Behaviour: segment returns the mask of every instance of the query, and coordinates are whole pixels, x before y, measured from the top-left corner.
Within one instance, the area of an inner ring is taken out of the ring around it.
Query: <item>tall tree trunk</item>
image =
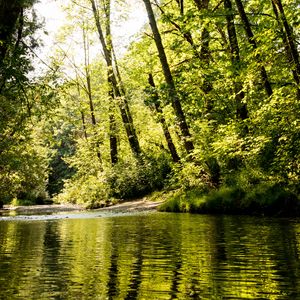
[[[84,28],[85,24],[83,24],[83,33],[84,53],[85,68],[86,84],[86,92],[89,100],[89,104],[91,119],[93,130],[93,134],[95,138],[96,135],[96,127],[97,123],[95,115],[93,99],[91,83],[91,79],[89,67],[89,43],[88,39],[87,34]],[[97,138],[96,140],[96,153],[99,160],[100,164],[102,164],[102,159],[100,151],[100,144]]]
[[[239,13],[241,19],[247,36],[248,40],[252,47],[254,52],[256,51],[258,47],[253,33],[251,27],[249,20],[245,12],[244,7],[241,0],[235,0]],[[268,96],[271,96],[273,92],[272,91],[271,85],[268,79],[268,76],[265,68],[262,64],[262,62],[261,58],[259,54],[255,54],[256,59],[260,65],[260,70],[261,76],[265,90]]]
[[[118,147],[116,129],[116,124],[115,117],[112,111],[110,111],[109,116],[109,121],[110,127],[109,125],[110,145],[110,154],[112,166],[118,162]]]
[[[164,117],[162,109],[159,102],[159,96],[155,88],[156,88],[152,74],[149,74],[148,80],[149,84],[153,89],[154,105],[161,124],[166,141],[171,154],[173,161],[176,162],[180,161],[180,159],[177,153],[177,151],[172,139],[171,135],[169,131],[168,126]]]
[[[234,15],[232,9],[232,5],[231,0],[224,0],[224,6],[226,13],[227,29],[229,40],[231,56],[232,66],[234,70],[234,77],[237,77],[239,75],[240,63],[240,56],[239,52],[240,52],[236,33],[234,21]],[[248,111],[246,103],[243,103],[245,95],[243,89],[241,82],[235,78],[234,87],[235,93],[236,107],[236,112],[237,118],[241,120],[245,120],[248,116]]]
[[[181,131],[181,134],[186,152],[189,154],[193,151],[194,147],[186,120],[185,116],[180,103],[173,78],[170,69],[160,35],[156,22],[150,0],[143,0],[146,8],[150,24],[158,52],[159,57],[162,67],[166,83],[168,87],[169,91],[169,96],[177,119],[177,123]]]
[[[291,68],[294,80],[297,86],[297,96],[300,100],[300,60],[295,39],[293,33],[292,29],[287,20],[285,14],[284,9],[282,5],[281,0],[272,0],[272,4],[273,10],[277,20],[279,27],[281,30],[282,37],[285,49],[287,53],[288,60],[291,64]]]
[[[133,125],[133,120],[132,115],[126,95],[126,91],[124,87],[119,69],[117,59],[112,40],[111,35],[111,27],[110,14],[111,16],[110,7],[110,1],[112,0],[105,0],[104,10],[106,18],[106,36],[107,46],[110,51],[111,55],[112,64],[117,83],[120,93],[123,97],[124,107],[126,111],[130,124],[132,124],[132,129],[135,133],[135,129]]]
[[[124,103],[125,96],[122,92],[119,86],[118,81],[116,77],[113,69],[112,56],[112,47],[111,38],[109,35],[106,39],[105,37],[100,23],[99,14],[94,0],[90,0],[92,7],[94,17],[100,40],[104,54],[104,57],[107,65],[108,73],[108,81],[111,85],[113,89],[113,96],[117,103],[120,110],[121,115],[122,119],[130,146],[133,153],[138,156],[140,155],[141,151],[139,143],[134,126],[132,122],[131,114],[129,117],[129,110],[126,104],[126,100]]]
[[[201,36],[201,49],[199,53],[198,44],[195,44],[192,34],[189,30],[185,29],[180,25],[173,20],[171,18],[168,14],[166,14],[162,7],[158,6],[161,12],[176,29],[180,32],[183,37],[190,45],[193,50],[195,56],[200,62],[203,68],[207,70],[209,67],[209,40],[210,38],[209,33],[206,27],[202,29]],[[208,77],[204,75],[204,79],[201,88],[204,93],[207,94],[213,89],[212,84]],[[196,6],[200,11],[208,8],[209,0],[205,0],[200,3],[200,2],[196,0]],[[206,114],[209,115],[213,107],[212,101],[206,97],[205,102],[205,106]],[[184,4],[180,2],[182,1],[176,0],[180,8],[180,12],[182,16],[184,12],[180,7]]]
[[[87,142],[88,139],[86,127],[85,115],[83,110],[81,109],[80,96],[81,98],[80,87],[77,73],[77,69],[76,72],[76,81],[77,91],[79,103],[81,119],[82,123],[82,127],[84,135],[84,136]]]
[[[117,140],[118,142],[117,135],[117,129],[115,117],[113,110],[114,110],[113,104],[110,100],[109,107],[109,132],[110,148],[110,152],[111,164],[113,165],[117,163],[118,161],[118,145]],[[109,98],[112,99],[114,98],[112,86],[110,85],[109,84],[110,89],[109,90]],[[108,78],[108,83],[109,81],[109,76]]]

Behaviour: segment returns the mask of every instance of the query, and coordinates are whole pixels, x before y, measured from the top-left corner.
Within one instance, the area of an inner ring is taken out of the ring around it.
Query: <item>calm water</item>
[[[146,213],[138,215],[112,216],[81,215],[64,218],[10,219],[0,218],[0,299],[163,299],[300,299],[300,273],[298,257],[300,253],[300,221],[294,220],[249,217],[207,216],[182,214]]]

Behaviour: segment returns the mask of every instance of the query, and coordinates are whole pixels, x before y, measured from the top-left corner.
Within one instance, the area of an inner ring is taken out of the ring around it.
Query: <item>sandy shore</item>
[[[164,201],[155,201],[157,202],[150,201],[145,198],[143,199],[142,199],[131,201],[122,202],[115,205],[102,208],[97,210],[101,211],[118,212],[133,212],[154,210]]]
[[[85,209],[84,205],[66,204],[54,204],[50,205],[44,205],[22,206],[13,206],[5,205],[4,209],[0,210],[0,213],[3,212],[15,211],[16,213],[29,214],[44,214],[66,212],[84,211]],[[156,202],[148,201],[145,197],[144,199],[122,202],[115,205],[93,210],[95,211],[120,212],[120,213],[127,212],[136,212],[154,210],[163,202],[161,201]]]
[[[5,205],[3,210],[0,210],[0,212],[3,212],[14,211],[18,213],[32,214],[36,213],[40,214],[47,213],[64,212],[79,211],[84,210],[84,207],[80,205],[70,204],[52,204],[50,205],[42,205],[22,206],[15,206]]]

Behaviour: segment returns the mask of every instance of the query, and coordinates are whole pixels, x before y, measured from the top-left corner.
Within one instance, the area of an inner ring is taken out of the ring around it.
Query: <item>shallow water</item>
[[[293,219],[281,219],[229,216],[212,216],[158,213],[114,214],[96,213],[79,213],[42,216],[32,216],[0,217],[0,299],[300,299],[300,276],[298,259],[300,248],[300,221]]]

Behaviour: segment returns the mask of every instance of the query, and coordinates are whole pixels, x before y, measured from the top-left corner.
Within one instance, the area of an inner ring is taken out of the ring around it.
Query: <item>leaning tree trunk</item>
[[[173,78],[170,69],[161,38],[156,22],[150,0],[143,0],[146,8],[150,24],[153,34],[159,57],[162,67],[166,83],[168,87],[169,92],[169,96],[177,119],[177,123],[181,131],[181,134],[186,152],[189,154],[193,151],[194,147],[193,143],[191,140],[191,136],[187,122],[178,96]]]
[[[274,13],[276,17],[280,30],[281,28],[282,37],[285,49],[287,53],[288,60],[291,64],[291,68],[294,80],[297,86],[297,96],[300,100],[300,60],[295,39],[293,33],[293,31],[287,20],[284,9],[282,5],[281,0],[272,0],[272,4]]]
[[[234,71],[234,76],[238,78],[240,65],[241,64],[239,51],[240,52],[236,33],[234,21],[234,16],[232,10],[232,5],[231,0],[224,0],[224,7],[226,11],[227,30],[229,39],[230,48],[231,56],[231,60]],[[248,119],[248,111],[246,103],[243,102],[245,96],[241,82],[238,80],[234,82],[235,97],[236,103],[236,114],[238,119],[243,120]]]
[[[112,45],[110,39],[111,39],[110,35],[106,40],[100,23],[99,14],[94,0],[90,0],[92,7],[94,17],[100,40],[104,54],[104,57],[107,65],[108,75],[108,83],[112,86],[113,92],[113,96],[117,103],[120,110],[121,116],[125,129],[130,146],[132,151],[134,155],[139,156],[141,151],[137,135],[133,124],[131,115],[129,115],[129,110],[126,105],[126,101],[124,102],[125,95],[123,95],[116,77],[113,70],[112,55]]]
[[[157,92],[152,74],[149,74],[148,80],[149,84],[153,89],[153,93],[154,103],[157,115],[158,115],[160,123],[161,123],[164,135],[170,152],[173,160],[175,162],[179,162],[180,160],[176,148],[174,144],[165,119],[163,113],[159,100],[159,96]]]
[[[249,20],[245,12],[244,7],[241,0],[235,0],[239,13],[241,19],[248,39],[248,41],[252,47],[255,53],[258,47],[253,33],[251,27]],[[259,54],[255,55],[257,61],[260,65],[260,70],[261,76],[265,90],[268,96],[271,96],[273,92],[272,91],[271,85],[269,81],[267,73],[265,68],[262,64],[262,60]]]

